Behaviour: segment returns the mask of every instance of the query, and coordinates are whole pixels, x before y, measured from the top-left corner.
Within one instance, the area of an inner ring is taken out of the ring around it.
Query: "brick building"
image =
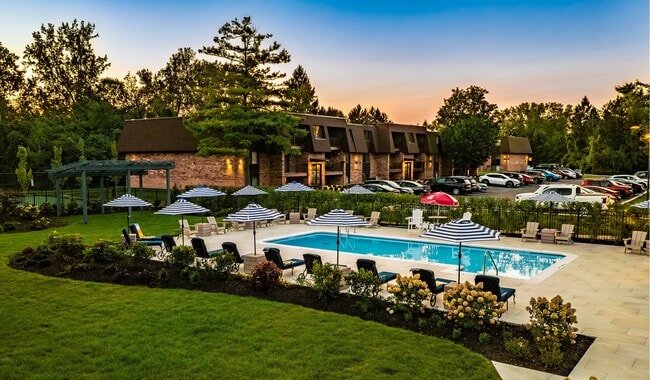
[[[440,136],[421,126],[395,124],[363,125],[346,123],[345,118],[299,114],[302,119],[299,126],[309,132],[305,138],[294,140],[293,145],[302,152],[296,156],[253,151],[251,162],[251,175],[253,184],[278,186],[293,180],[315,187],[343,186],[362,182],[371,178],[398,179],[430,179],[447,170],[440,170],[447,166],[442,158]],[[170,177],[171,186],[182,187],[200,185],[240,187],[245,184],[245,158],[233,155],[202,157],[196,156],[198,140],[183,126],[182,118],[167,118],[127,120],[118,141],[118,153],[130,160],[173,160],[177,164]],[[143,179],[143,186],[151,188],[162,188],[165,184],[165,175],[152,170]]]

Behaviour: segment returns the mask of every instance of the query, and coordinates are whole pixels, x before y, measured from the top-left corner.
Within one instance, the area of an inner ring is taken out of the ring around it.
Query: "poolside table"
[[[540,235],[540,239],[541,243],[548,243],[555,244],[555,239],[557,231],[557,229],[550,229],[546,228],[548,229],[542,229]]]

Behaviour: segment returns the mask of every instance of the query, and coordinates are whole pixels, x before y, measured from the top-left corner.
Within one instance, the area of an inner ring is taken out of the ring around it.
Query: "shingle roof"
[[[527,154],[532,155],[532,150],[528,138],[522,137],[507,136],[502,138],[500,146],[500,153],[515,154]]]
[[[124,127],[119,137],[117,145],[117,149],[119,154],[136,153],[147,153],[154,152],[158,153],[169,152],[196,152],[198,141],[185,127],[181,117],[173,117],[169,118],[161,118],[129,120],[125,121]]]

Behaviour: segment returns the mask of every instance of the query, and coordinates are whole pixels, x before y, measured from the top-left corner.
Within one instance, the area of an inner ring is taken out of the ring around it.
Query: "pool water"
[[[419,261],[458,266],[458,244],[431,242],[348,234],[342,232],[340,236],[340,242],[339,251],[345,253],[364,254],[374,256]],[[461,268],[463,272],[474,273],[483,272],[485,252],[489,251],[497,267],[500,276],[528,279],[533,278],[556,263],[564,259],[565,255],[517,250],[480,247],[462,244]],[[266,240],[266,243],[313,249],[336,251],[336,233],[322,232],[313,232],[299,235]],[[487,257],[487,271],[493,271],[494,266]]]

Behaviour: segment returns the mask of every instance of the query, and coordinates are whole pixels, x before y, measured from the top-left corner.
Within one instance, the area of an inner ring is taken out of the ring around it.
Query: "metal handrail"
[[[484,256],[483,274],[487,273],[486,272],[486,268],[487,262],[486,258],[489,257],[490,259],[490,260],[495,268],[496,272],[496,276],[498,276],[498,268],[492,256],[490,251],[485,251]]]

